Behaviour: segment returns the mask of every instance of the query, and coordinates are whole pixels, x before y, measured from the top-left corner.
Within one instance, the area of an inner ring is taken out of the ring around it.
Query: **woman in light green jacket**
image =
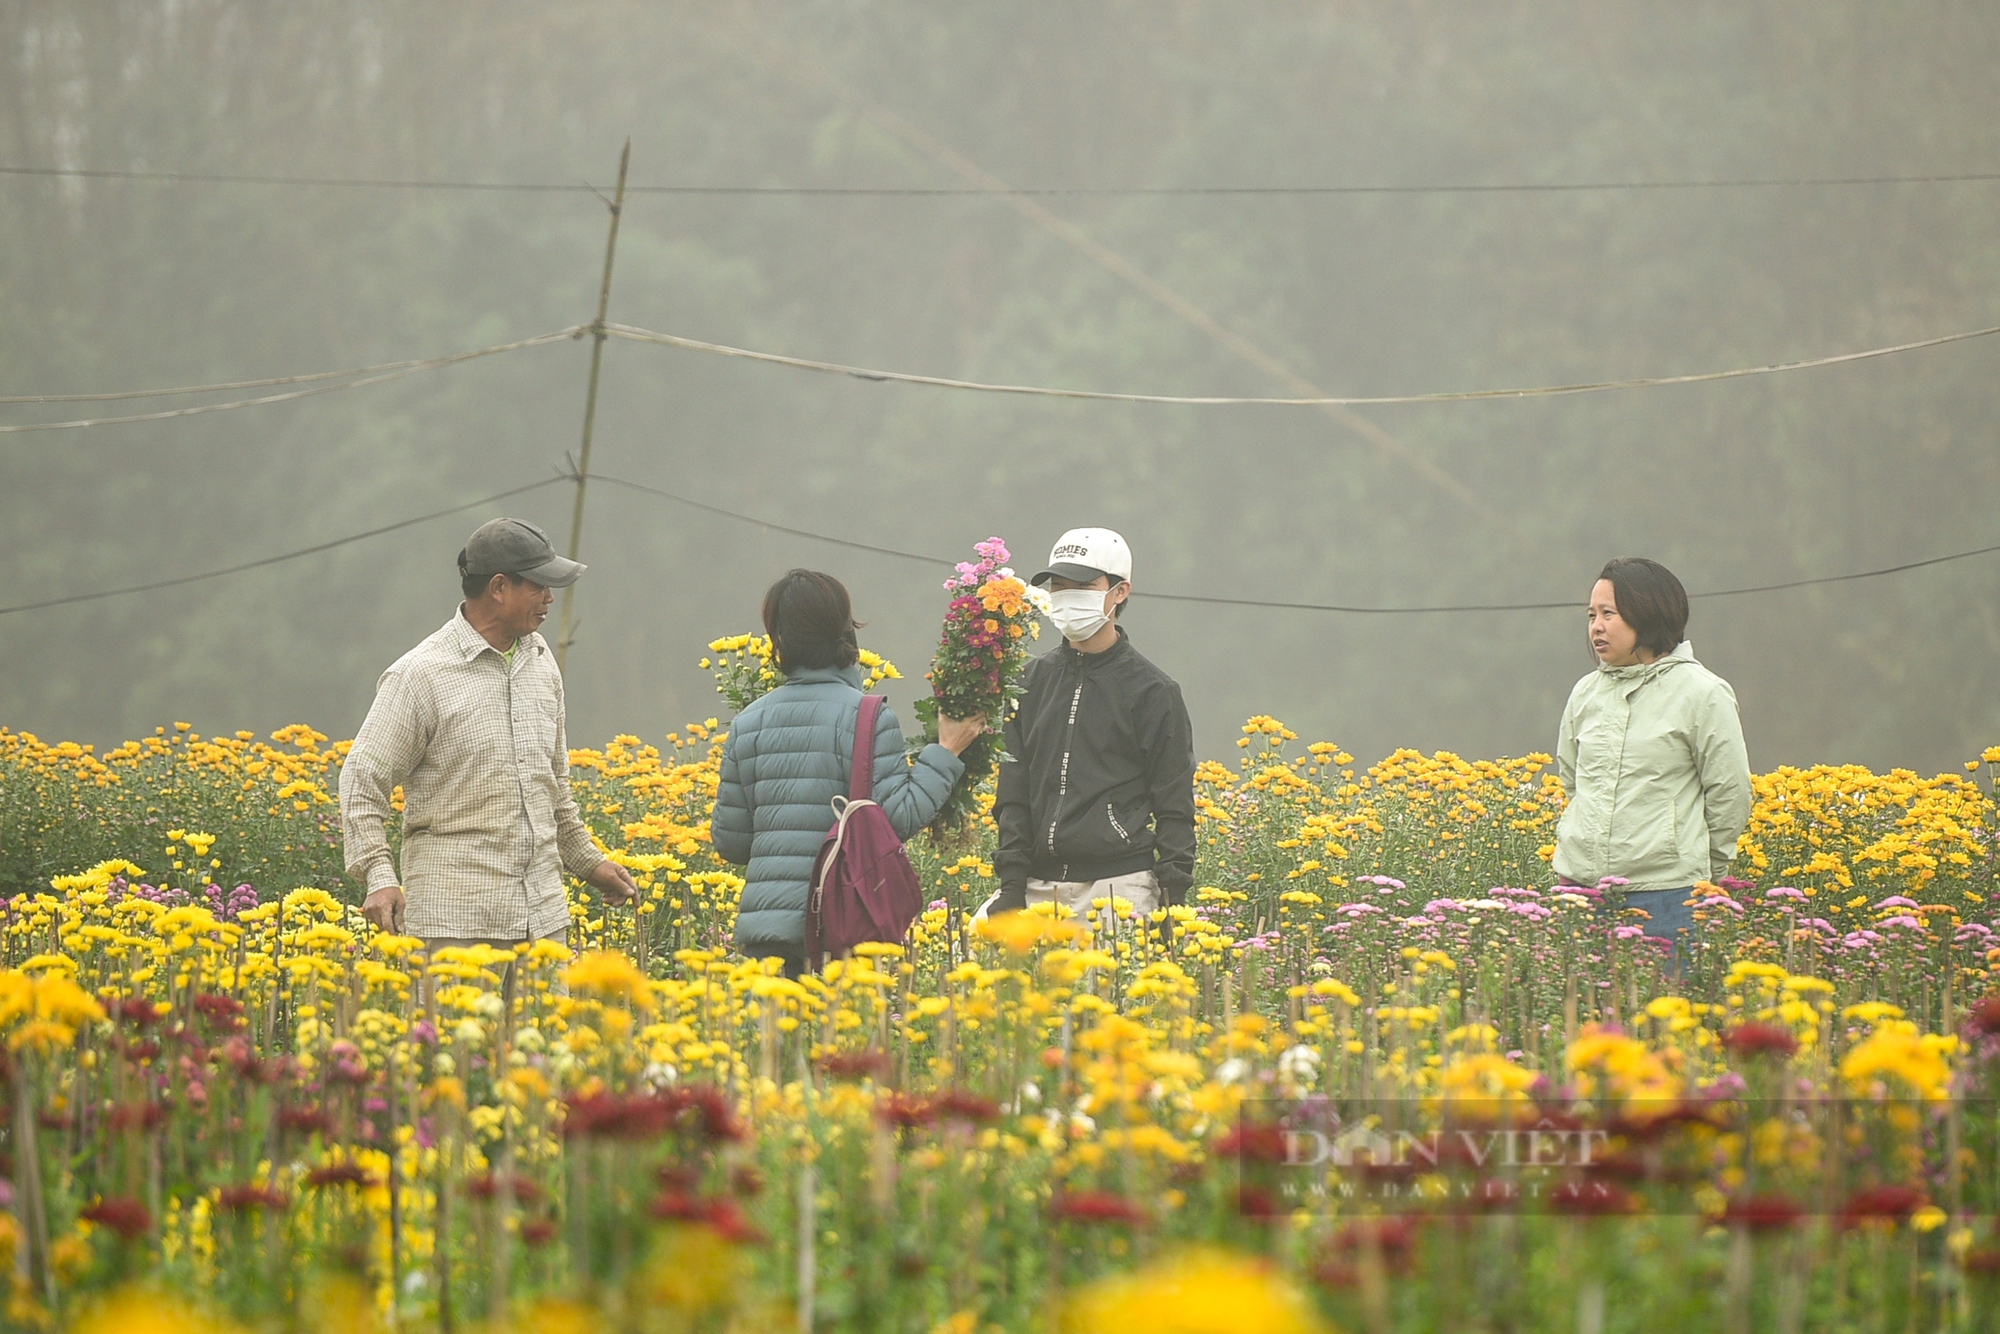
[[[1553,867],[1564,883],[1589,887],[1624,881],[1624,904],[1647,912],[1646,934],[1669,942],[1675,972],[1686,966],[1683,936],[1694,928],[1689,896],[1696,882],[1720,880],[1733,859],[1752,806],[1751,778],[1736,699],[1730,685],[1698,663],[1684,637],[1689,605],[1684,588],[1671,572],[1652,560],[1631,558],[1609,561],[1593,588],[1588,609],[1589,639],[1600,666],[1576,684],[1562,715],[1556,761],[1569,800],[1558,827]]]

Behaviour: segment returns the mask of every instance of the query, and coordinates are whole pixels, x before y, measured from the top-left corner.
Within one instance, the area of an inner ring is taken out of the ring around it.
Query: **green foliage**
[[[1994,26],[1970,9],[1880,14],[1862,3],[1658,9],[1266,8],[1124,1],[1082,11],[892,4],[703,18],[678,7],[363,7],[329,25],[320,6],[27,0],[0,14],[0,160],[324,176],[592,181],[603,187],[629,131],[635,183],[965,186],[959,162],[1019,186],[1424,184],[1956,172],[2000,161]],[[1990,351],[1974,344],[1796,377],[1586,399],[1330,414],[1038,403],[812,376],[635,346],[607,350],[593,465],[788,526],[922,553],[997,529],[1031,551],[1073,521],[1119,526],[1139,556],[1133,637],[1184,686],[1207,750],[1258,709],[1374,756],[1404,744],[1498,755],[1548,746],[1564,688],[1589,662],[1565,615],[1347,619],[1147,602],[1147,589],[1391,605],[1580,596],[1606,556],[1651,553],[1700,590],[1845,571],[1981,544],[2000,474]],[[1329,393],[1562,382],[1759,363],[1981,326],[2000,255],[1983,182],[1939,186],[1431,195],[1037,197],[1031,217],[999,198],[636,195],[623,218],[612,317],[766,348],[976,378],[1181,392],[1296,393],[1272,360]],[[10,394],[183,384],[365,364],[569,326],[592,314],[606,219],[592,196],[344,190],[7,178],[0,186],[0,354]],[[18,601],[195,571],[300,546],[546,475],[577,430],[587,350],[567,344],[385,386],[237,413],[10,441],[0,509]],[[144,597],[10,617],[0,643],[0,719],[107,744],[178,711],[213,730],[310,716],[351,735],[379,671],[449,613],[467,515],[263,572]],[[1830,590],[1696,604],[1697,647],[1740,692],[1756,764],[1838,759],[1936,770],[2000,727],[2000,628],[1970,563]],[[690,626],[743,623],[767,580],[791,563],[825,562],[848,578],[875,645],[904,662],[927,656],[937,616],[924,569],[593,488],[569,700],[578,734],[662,733],[709,708]],[[561,533],[569,501],[555,489],[514,504]]]
[[[267,742],[245,735],[206,738],[180,724],[98,755],[74,743],[45,744],[0,727],[0,898],[47,892],[52,877],[73,874],[113,857],[138,865],[131,879],[185,892],[199,902],[206,887],[250,884],[267,897],[307,885],[340,894],[346,886],[335,788],[346,741],[326,747],[327,737],[303,725],[283,728]],[[213,838],[196,854],[182,838],[186,832]],[[392,845],[401,833],[392,820]]]

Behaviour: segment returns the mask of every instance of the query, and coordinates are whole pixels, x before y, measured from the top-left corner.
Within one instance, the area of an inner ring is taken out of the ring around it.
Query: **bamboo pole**
[[[615,194],[608,205],[610,217],[596,318],[590,330],[594,340],[575,483],[576,487],[567,555],[573,561],[579,554],[602,355],[607,338],[606,321],[615,254],[630,156],[630,137],[623,146]],[[556,653],[559,672],[565,668],[567,650],[575,637],[572,612],[575,584],[564,588]]]
[[[16,1175],[21,1187],[18,1196],[26,1225],[23,1229],[22,1247],[29,1255],[29,1269],[33,1278],[38,1279],[47,1306],[53,1313],[57,1300],[54,1273],[49,1257],[50,1241],[35,1120],[36,1110],[35,1086],[28,1064],[32,1057],[25,1057],[16,1068],[14,1090]]]
[[[815,1162],[809,1157],[800,1165],[797,1206],[797,1287],[798,1291],[797,1322],[798,1334],[813,1334],[816,1303],[816,1203],[817,1187]]]

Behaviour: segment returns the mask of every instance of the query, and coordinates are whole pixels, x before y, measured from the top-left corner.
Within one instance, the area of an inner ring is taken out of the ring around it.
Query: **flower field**
[[[1239,755],[1199,770],[1200,890],[1165,923],[1026,915],[974,922],[993,882],[978,839],[912,845],[933,900],[906,948],[880,947],[797,983],[725,952],[739,880],[706,843],[722,733],[713,719],[650,747],[629,736],[572,756],[574,789],[596,835],[646,891],[635,912],[573,896],[572,949],[439,951],[370,931],[341,872],[334,797],[344,747],[307,728],[209,738],[180,725],[105,754],[0,730],[0,1031],[7,1049],[1,1230],[8,1327],[107,1330],[366,1329],[759,1330],[914,1331],[1980,1329],[2000,1312],[2000,1023],[1993,802],[1974,776],[1787,769],[1763,776],[1737,879],[1701,889],[1702,943],[1676,978],[1619,902],[1619,886],[1556,891],[1545,858],[1562,801],[1540,755],[1485,763],[1402,751],[1369,768],[1262,717],[1244,726]],[[1470,1164],[1437,1144],[1483,1144]]]

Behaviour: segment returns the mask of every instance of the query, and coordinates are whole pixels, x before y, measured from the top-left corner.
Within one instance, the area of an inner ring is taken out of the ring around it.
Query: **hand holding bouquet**
[[[959,563],[944,587],[952,595],[930,673],[933,695],[915,705],[926,743],[938,741],[938,717],[984,719],[988,729],[960,754],[966,771],[931,827],[939,835],[965,830],[979,808],[979,792],[992,781],[1003,744],[1000,733],[1007,704],[1018,692],[1027,663],[1027,641],[1039,637],[1040,618],[1047,608],[1047,595],[1029,586],[1006,565],[1010,552],[996,536],[975,546],[976,561]]]

